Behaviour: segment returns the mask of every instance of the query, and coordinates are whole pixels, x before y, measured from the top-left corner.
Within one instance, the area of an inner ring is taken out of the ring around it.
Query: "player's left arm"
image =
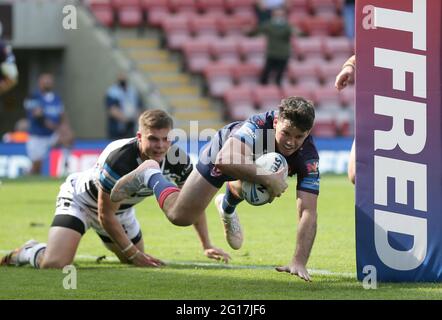
[[[221,249],[213,246],[211,243],[209,235],[206,215],[205,211],[193,225],[196,232],[201,243],[204,253],[207,257],[211,259],[220,260],[226,263],[231,259],[230,255],[225,252]],[[190,175],[193,169],[193,166],[190,159],[188,155],[185,154],[183,150],[179,149],[177,151],[175,146],[172,146],[169,150],[170,154],[178,153],[178,157],[185,159],[185,163],[178,165],[174,167],[175,171],[176,169],[175,182],[180,189],[184,186],[185,182]]]
[[[311,281],[311,278],[306,268],[307,263],[313,246],[317,228],[317,199],[318,195],[316,194],[300,190],[297,190],[297,209],[299,217],[297,236],[295,253],[289,265],[276,268],[277,271],[286,272],[296,275],[307,281]]]
[[[231,259],[230,255],[219,248],[213,246],[211,243],[208,231],[208,227],[207,222],[206,213],[204,212],[193,226],[194,226],[204,251],[204,253],[208,258],[222,261],[226,263]]]

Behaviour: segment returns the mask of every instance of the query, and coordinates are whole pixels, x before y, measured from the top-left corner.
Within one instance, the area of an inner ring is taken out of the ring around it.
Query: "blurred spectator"
[[[269,81],[269,77],[273,71],[275,74],[275,81],[277,85],[281,86],[282,77],[287,65],[291,52],[290,40],[293,33],[293,30],[287,20],[286,13],[283,8],[277,8],[272,11],[272,16],[271,20],[257,27],[255,30],[248,32],[249,35],[263,34],[267,37],[266,60],[265,65],[260,78],[260,84],[267,84]]]
[[[351,39],[354,39],[355,29],[355,0],[345,0],[344,10],[345,28],[346,36]]]
[[[2,139],[4,143],[26,143],[28,140],[28,135],[29,123],[27,119],[23,118],[18,120],[14,127],[14,131],[5,133]]]
[[[279,8],[283,8],[285,4],[285,0],[257,0],[255,7],[256,16],[257,16],[258,25],[260,25],[270,20],[272,16],[272,11],[275,9]]]
[[[108,118],[108,138],[113,140],[117,139],[134,137],[137,129],[136,126],[137,120],[143,109],[143,103],[136,89],[128,83],[127,76],[124,72],[118,75],[117,83],[113,84],[107,91],[105,100]]]
[[[40,74],[38,81],[39,89],[28,98],[25,102],[25,110],[26,108],[29,124],[29,138],[26,147],[28,155],[32,162],[30,174],[41,174],[42,162],[47,155],[51,147],[59,145],[63,146],[63,152],[64,170],[66,170],[69,156],[74,137],[67,118],[64,112],[64,107],[61,98],[53,91],[54,81],[53,77],[50,73]]]
[[[2,95],[8,91],[16,85],[18,81],[18,72],[17,67],[15,61],[15,57],[12,52],[11,47],[5,43],[0,39],[0,95]]]

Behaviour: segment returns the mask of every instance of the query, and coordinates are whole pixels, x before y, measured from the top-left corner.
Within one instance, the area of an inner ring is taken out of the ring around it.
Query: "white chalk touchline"
[[[241,269],[264,270],[272,270],[276,267],[265,265],[237,265],[217,263],[208,263],[189,261],[179,261],[163,260],[166,264],[171,265],[191,267],[203,267],[217,269]],[[335,272],[327,270],[319,269],[308,269],[308,272],[313,275],[322,275],[355,278],[357,273]],[[76,255],[76,259],[85,260],[95,261],[101,257],[92,255]],[[118,258],[111,256],[106,256],[105,260],[112,262],[119,262]],[[10,250],[0,250],[0,254],[6,254],[10,252]]]

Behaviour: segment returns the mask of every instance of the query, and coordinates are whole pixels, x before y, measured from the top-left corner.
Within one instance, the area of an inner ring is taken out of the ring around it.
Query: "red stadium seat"
[[[207,65],[211,63],[210,50],[210,40],[206,38],[202,39],[192,39],[186,42],[183,47],[186,64],[189,71],[195,73],[201,73]]]
[[[245,33],[242,31],[243,25],[243,19],[241,16],[231,15],[226,15],[224,16],[220,16],[217,20],[218,26],[218,30],[225,36],[241,36]]]
[[[338,129],[334,117],[333,113],[325,111],[317,110],[315,113],[315,121],[312,130],[311,135],[319,137],[336,137],[338,134]]]
[[[339,135],[344,136],[349,136],[353,135],[354,131],[354,115],[353,110],[349,109],[344,109],[337,113],[335,118],[336,120],[337,130]]]
[[[227,9],[231,12],[236,14],[253,16],[255,15],[254,6],[256,2],[256,0],[225,0],[225,4]]]
[[[339,37],[328,37],[324,38],[323,45],[323,52],[329,59],[334,60],[341,60],[346,59],[353,54],[353,45],[351,40],[344,36]]]
[[[308,0],[286,0],[286,7],[288,11],[288,12],[297,11],[303,11],[308,13],[309,7]]]
[[[301,26],[301,21],[307,17],[309,17],[309,13],[306,11],[293,11],[288,14],[288,22],[291,26],[296,28],[299,30],[301,29],[302,25]]]
[[[261,68],[254,64],[239,64],[232,67],[233,76],[235,81],[240,85],[249,85],[253,86],[254,85],[258,85],[261,72]]]
[[[340,92],[340,96],[342,104],[346,107],[350,109],[354,110],[355,106],[356,103],[354,86],[349,86],[342,90]]]
[[[124,7],[118,10],[118,19],[120,26],[129,28],[133,27],[137,27],[141,25],[142,23],[143,18],[142,16],[142,12],[139,7]]]
[[[190,29],[194,36],[218,36],[218,25],[216,19],[213,15],[208,14],[206,15],[196,15],[192,16],[189,20],[189,25]]]
[[[304,33],[311,36],[324,36],[329,35],[336,36],[342,34],[343,26],[343,20],[339,17],[329,17],[315,16],[313,17],[309,17],[303,18],[300,22],[299,26]]]
[[[291,42],[292,50],[296,56],[302,60],[316,61],[320,60],[324,60],[323,49],[323,37],[304,37],[300,38],[292,37]]]
[[[274,85],[260,85],[253,87],[252,92],[253,92],[253,96],[255,100],[255,104],[257,105],[259,110],[263,111],[267,111],[276,109],[281,102],[282,94],[281,90],[278,86]]]
[[[197,13],[198,11],[198,6],[197,8],[196,0],[169,0],[169,6],[172,10],[173,12],[178,13]]]
[[[214,13],[212,12],[220,13],[224,13],[226,12],[226,8],[224,2],[224,0],[197,0],[197,6],[199,10],[205,13]]]
[[[212,55],[217,61],[232,65],[240,63],[240,53],[238,47],[238,43],[237,38],[233,37],[229,37],[225,38],[221,38],[217,41],[211,43],[211,51]]]
[[[174,50],[181,50],[183,46],[191,37],[190,32],[188,26],[188,17],[185,15],[171,15],[169,16],[165,16],[162,25],[165,35],[168,48]]]
[[[246,63],[252,63],[260,67],[260,68],[264,66],[265,61],[266,41],[266,37],[254,37],[250,38],[242,38],[239,42],[239,49],[241,54],[243,58]]]
[[[314,95],[313,91],[314,89],[310,86],[295,86],[291,85],[293,86],[286,86],[282,87],[282,94],[283,98],[294,96],[297,96],[302,97],[313,102],[314,100]]]
[[[292,82],[299,86],[299,85],[308,86],[312,86],[316,87],[320,84],[320,80],[318,76],[317,67],[317,63],[313,62],[304,63],[302,62],[290,60],[288,68],[288,76],[291,81]]]
[[[208,89],[210,96],[219,98],[223,96],[225,92],[233,86],[233,79],[230,65],[222,63],[211,63],[205,67],[204,71],[204,75],[207,83]]]
[[[256,112],[254,105],[254,101],[252,95],[252,89],[248,86],[238,86],[230,89],[225,92],[224,97],[224,101],[226,106],[227,116],[232,120],[244,120],[248,118],[252,114]]]
[[[318,108],[321,108],[325,110],[337,110],[341,109],[342,105],[342,101],[338,90],[333,86],[323,86],[325,87],[320,87],[316,89],[314,93],[315,95],[315,100]]]
[[[114,22],[114,14],[111,2],[110,0],[90,0],[86,2],[86,3],[97,20],[100,24],[109,27],[113,26]]]
[[[162,23],[163,19],[171,14],[171,9],[169,6],[168,0],[140,0],[142,9],[143,8],[147,15],[148,24],[152,26],[159,27]]]
[[[117,14],[120,26],[125,27],[137,27],[141,25],[143,18],[142,8],[139,0],[112,0],[113,6]]]
[[[113,8],[117,10],[123,7],[140,7],[140,0],[111,0],[111,1]]]
[[[114,25],[114,15],[113,11],[110,7],[108,8],[100,8],[92,9],[92,11],[98,22],[103,25],[107,27],[110,27]]]
[[[103,6],[107,7],[111,6],[112,8],[112,0],[85,0],[85,5],[90,8],[103,7]]]
[[[340,13],[341,8],[339,7],[339,3],[336,2],[336,0],[309,0],[309,4],[310,10],[313,14],[323,16],[331,16],[331,17],[339,15]]]
[[[337,62],[333,61],[329,62],[331,63],[327,63],[319,64],[317,68],[319,76],[323,85],[333,87],[336,79],[336,77],[341,70],[343,64],[339,61]]]

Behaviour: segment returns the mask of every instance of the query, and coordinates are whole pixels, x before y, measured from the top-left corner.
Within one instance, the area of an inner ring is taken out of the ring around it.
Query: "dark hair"
[[[279,117],[290,121],[293,126],[304,132],[308,131],[313,127],[313,123],[315,118],[315,112],[314,107],[312,102],[305,99],[301,97],[294,96],[283,99],[279,107]]]
[[[173,128],[173,119],[169,115],[169,114],[162,110],[158,109],[153,109],[151,110],[147,110],[142,113],[139,118],[139,130],[142,131],[153,129]]]

